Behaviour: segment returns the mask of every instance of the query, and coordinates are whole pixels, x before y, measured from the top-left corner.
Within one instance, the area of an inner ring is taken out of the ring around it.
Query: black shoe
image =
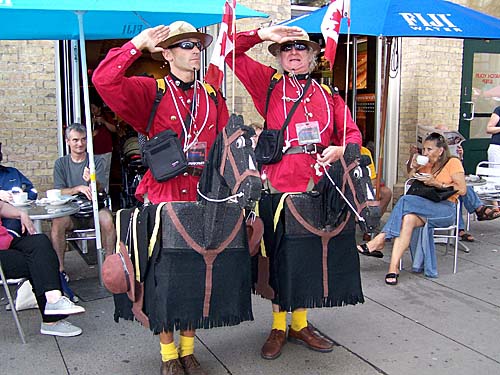
[[[366,256],[370,256],[378,258],[383,258],[383,254],[382,252],[378,250],[370,251],[366,243],[362,244],[359,244],[357,248],[359,253]]]
[[[398,281],[399,274],[395,273],[387,273],[385,277],[385,283],[389,285],[397,285]],[[388,279],[394,279],[393,281],[389,281]]]

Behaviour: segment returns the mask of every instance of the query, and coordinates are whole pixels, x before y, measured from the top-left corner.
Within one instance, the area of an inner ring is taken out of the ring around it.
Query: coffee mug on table
[[[25,192],[15,192],[12,194],[13,200],[13,202],[17,204],[21,204],[27,202],[28,198],[28,194]]]
[[[61,200],[61,190],[59,189],[49,189],[51,190],[47,190],[46,194],[48,199],[51,201],[56,201]]]
[[[421,155],[417,155],[416,160],[417,164],[421,165],[422,166],[426,165],[429,161],[429,158],[427,156]]]

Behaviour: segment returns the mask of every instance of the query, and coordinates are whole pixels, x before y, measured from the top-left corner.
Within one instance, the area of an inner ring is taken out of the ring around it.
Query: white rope
[[[336,189],[338,193],[339,193],[350,208],[356,216],[357,217],[359,221],[365,222],[365,219],[359,215],[352,205],[342,192],[335,183],[328,173],[328,172],[325,166],[323,166],[324,172],[332,184]]]
[[[204,195],[199,189],[199,185],[197,185],[197,193],[204,199],[210,202],[218,203],[222,203],[228,201],[230,201],[234,203],[237,203],[237,198],[243,197],[245,193],[241,192],[223,199],[216,199],[210,198]]]

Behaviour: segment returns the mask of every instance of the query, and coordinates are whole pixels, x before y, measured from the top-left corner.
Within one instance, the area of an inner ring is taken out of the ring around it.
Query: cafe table
[[[73,202],[68,202],[64,204],[57,205],[45,204],[40,204],[36,202],[32,202],[28,205],[24,206],[17,206],[17,208],[26,211],[33,222],[37,233],[42,233],[42,220],[51,220],[53,219],[72,215],[78,212],[80,208],[78,204]]]

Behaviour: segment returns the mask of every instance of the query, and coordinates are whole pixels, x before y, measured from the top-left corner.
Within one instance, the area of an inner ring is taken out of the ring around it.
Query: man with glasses
[[[272,239],[266,238],[270,233],[274,233],[274,212],[282,193],[311,191],[323,173],[323,168],[343,156],[344,144],[355,143],[361,146],[361,135],[342,99],[337,93],[325,88],[311,78],[320,48],[319,44],[311,40],[304,30],[298,27],[273,26],[239,33],[235,41],[235,73],[250,94],[259,113],[264,118],[268,130],[279,130],[288,121],[284,134],[283,159],[272,164],[263,164],[261,171],[265,188],[270,194],[261,199],[259,210],[265,223],[266,251],[270,264],[270,283],[274,290],[272,330],[261,351],[261,356],[266,359],[274,359],[278,357],[286,340],[287,320],[286,312],[292,310],[292,321],[288,333],[288,340],[320,352],[332,352],[333,343],[308,324],[306,307],[318,307],[358,303],[363,301],[359,273],[359,260],[353,248],[351,280],[341,276],[343,286],[336,286],[346,298],[331,303],[323,301],[318,304],[307,299],[309,286],[293,283],[294,276],[291,266],[278,261],[278,252],[286,252],[285,246],[299,246],[291,240],[281,241],[276,236]],[[268,50],[276,59],[278,71],[252,59],[245,52],[264,41],[271,41]],[[292,298],[299,297],[294,306],[283,306],[278,285],[285,285]],[[344,134],[344,113],[346,113],[346,128]],[[306,254],[303,265],[309,264]],[[279,243],[279,248],[273,248],[274,243]],[[264,139],[262,133],[259,138],[259,143]],[[226,62],[233,65],[229,57]],[[259,144],[255,151],[258,156]],[[305,254],[311,249],[303,249]]]
[[[197,201],[197,186],[201,173],[200,159],[205,160],[218,132],[227,124],[229,117],[224,98],[217,92],[215,100],[208,87],[196,80],[196,74],[200,67],[201,52],[211,44],[212,36],[199,32],[189,23],[182,21],[177,21],[168,26],[162,26],[146,29],[121,47],[112,49],[94,72],[93,82],[98,92],[111,109],[139,132],[151,138],[163,131],[172,130],[179,137],[183,153],[187,156],[188,166],[187,172],[163,182],[157,181],[149,169],[136,189],[136,197],[140,200],[146,200],[154,204],[170,201]],[[162,360],[161,374],[205,374],[194,356],[194,343],[195,329],[203,326],[202,322],[187,321],[172,323],[164,312],[162,316],[149,317],[151,330],[156,333],[160,332],[160,344]],[[148,132],[148,125],[157,92],[157,82],[154,78],[140,76],[126,77],[126,72],[132,63],[143,55],[142,50],[151,52],[153,58],[164,62],[170,73],[164,77],[165,89]],[[174,342],[173,331],[175,327],[181,328],[179,346],[177,350]],[[146,290],[144,295],[153,295],[155,291]],[[197,160],[190,160],[190,156],[194,156]]]

